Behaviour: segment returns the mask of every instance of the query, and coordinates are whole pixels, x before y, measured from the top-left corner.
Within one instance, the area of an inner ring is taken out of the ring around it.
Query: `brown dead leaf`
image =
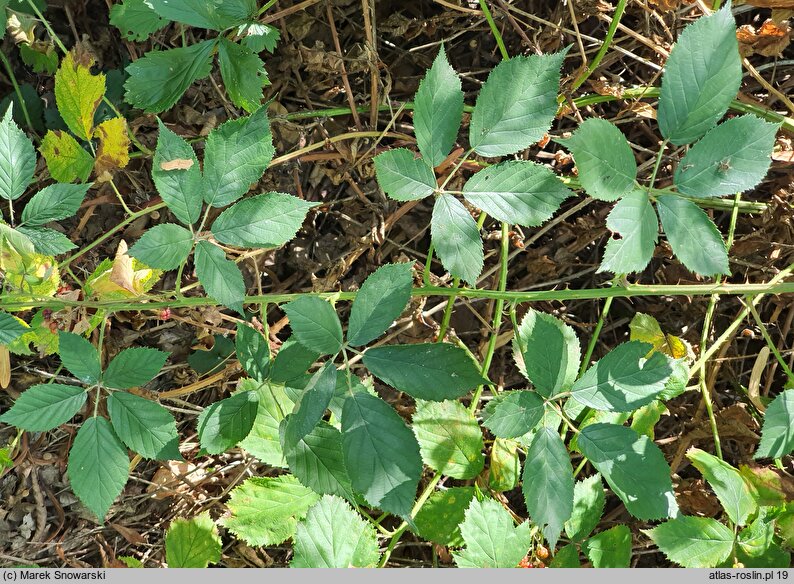
[[[4,345],[0,345],[0,388],[4,389],[9,386],[11,377],[10,354],[8,348]]]
[[[136,292],[134,285],[134,271],[132,265],[132,258],[127,254],[128,246],[123,239],[119,243],[111,271],[110,278],[111,282],[130,292]]]
[[[776,23],[771,19],[767,19],[758,30],[751,25],[742,25],[737,30],[740,54],[745,57],[755,54],[771,57],[779,55],[787,48],[790,42],[790,32],[791,28],[787,21]]]
[[[658,10],[665,11],[670,11],[678,9],[683,3],[689,4],[693,4],[696,0],[650,0],[651,4],[657,7]]]
[[[189,462],[169,461],[153,475],[152,483],[147,489],[147,493],[153,493],[153,498],[160,500],[190,492],[194,493],[201,500],[203,496],[191,489],[191,485],[195,485],[206,478],[206,471]]]
[[[148,539],[135,530],[117,523],[111,523],[110,525],[128,542],[133,545],[142,545],[147,543]]]
[[[183,170],[188,170],[193,166],[194,162],[192,159],[175,159],[168,161],[164,161],[160,163],[160,169],[164,171]]]
[[[767,8],[783,8],[794,9],[794,0],[746,0],[746,3],[756,7]]]

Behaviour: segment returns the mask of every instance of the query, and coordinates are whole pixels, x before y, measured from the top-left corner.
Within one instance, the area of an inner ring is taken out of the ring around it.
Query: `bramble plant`
[[[639,176],[636,154],[619,128],[606,120],[588,118],[568,137],[554,137],[575,159],[579,178],[557,176],[549,167],[517,156],[546,136],[559,110],[561,70],[568,51],[503,60],[482,85],[468,123],[468,149],[455,150],[466,108],[461,82],[442,47],[418,89],[412,108],[418,154],[407,148],[386,149],[373,159],[378,184],[396,202],[432,198],[431,247],[423,271],[410,262],[386,263],[366,277],[359,290],[251,296],[235,259],[252,250],[279,248],[294,238],[315,204],[279,191],[247,195],[272,163],[275,150],[262,90],[267,78],[258,52],[273,49],[279,33],[256,20],[265,10],[252,0],[201,3],[184,0],[125,0],[111,9],[111,20],[129,40],[142,40],[171,22],[218,32],[216,38],[148,54],[127,67],[126,101],[145,112],[159,113],[173,106],[193,82],[209,74],[216,51],[228,96],[248,114],[212,128],[198,150],[159,119],[150,177],[162,202],[133,213],[114,184],[113,172],[127,165],[131,143],[146,155],[121,114],[99,122],[98,107],[108,91],[105,74],[91,71],[93,60],[80,46],[67,53],[55,73],[55,102],[68,131],[50,129],[39,145],[53,183],[35,192],[19,212],[36,168],[36,149],[7,108],[0,123],[0,195],[9,209],[0,221],[0,385],[8,385],[9,354],[58,354],[64,373],[23,391],[0,420],[19,429],[14,443],[0,451],[0,470],[14,465],[11,455],[22,432],[46,432],[81,417],[66,469],[72,490],[101,523],[109,517],[136,461],[215,457],[235,448],[272,470],[230,487],[225,513],[173,520],[164,537],[164,557],[170,567],[204,567],[221,562],[224,538],[233,536],[256,548],[291,542],[293,567],[384,567],[405,533],[449,549],[458,567],[631,566],[634,538],[648,537],[671,562],[686,567],[788,567],[794,540],[794,506],[774,470],[726,463],[701,368],[719,344],[707,350],[708,315],[699,354],[648,314],[634,314],[627,339],[596,360],[592,359],[608,303],[584,349],[569,320],[524,306],[521,302],[641,295],[778,292],[789,268],[766,285],[721,285],[721,276],[730,274],[728,247],[704,209],[714,199],[752,189],[766,176],[778,125],[748,114],[723,121],[741,82],[741,64],[730,5],[686,27],[670,54],[661,81],[657,118],[662,142],[647,180]],[[116,312],[218,305],[234,310],[234,343],[218,333],[214,350],[193,352],[187,362],[200,374],[243,370],[233,392],[204,407],[194,420],[199,449],[179,445],[178,418],[165,405],[185,388],[157,393],[145,389],[160,374],[170,354],[150,347],[125,348],[107,360],[105,337]],[[577,184],[592,198],[613,203],[606,225],[617,237],[607,242],[599,270],[616,274],[610,289],[508,292],[509,228],[542,226],[573,196]],[[694,372],[699,372],[717,455],[692,447],[685,455],[715,493],[722,510],[715,518],[685,515],[679,507],[671,468],[653,437],[670,401],[684,393]],[[46,225],[74,216],[93,184],[82,184],[92,175],[112,187],[126,215],[117,228],[67,258],[55,259],[77,247],[64,233]],[[773,400],[753,400],[763,421],[756,459],[779,459],[794,451],[794,375],[765,334],[790,383]],[[717,283],[703,286],[641,286],[627,283],[625,275],[645,270],[655,253],[660,223],[674,254],[686,268]],[[449,297],[435,342],[388,344],[388,333],[416,297]],[[455,297],[488,298],[494,303],[490,335],[479,357],[455,335],[447,335]],[[70,263],[151,210],[162,210],[166,220],[145,230],[128,250],[126,240],[83,281],[70,271]],[[505,316],[512,322],[512,362],[523,381],[506,388],[488,378]],[[477,289],[486,262],[481,231],[491,218],[500,224],[498,290]],[[266,305],[279,305],[289,323],[290,335],[273,354]],[[454,280],[450,288],[429,285],[434,254]],[[657,189],[656,178],[672,144],[673,186]],[[626,512],[609,528],[599,530],[608,499]],[[502,502],[520,487],[526,514],[520,518]],[[174,289],[154,289],[165,271],[176,271]],[[207,297],[189,293],[185,272],[195,275]],[[79,290],[58,289],[65,274],[79,284]],[[119,557],[132,568],[142,564],[133,557]]]

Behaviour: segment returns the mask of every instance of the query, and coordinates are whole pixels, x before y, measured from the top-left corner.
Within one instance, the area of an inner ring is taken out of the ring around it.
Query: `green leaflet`
[[[321,355],[329,354],[334,355],[342,349],[343,343],[343,333],[341,323],[333,307],[326,301],[316,297],[303,296],[284,306],[284,311],[288,316],[293,335],[304,347]]]
[[[422,343],[409,345],[393,345],[369,348],[364,354],[363,361],[371,373],[396,389],[403,391],[416,398],[425,400],[440,401],[457,398],[480,385],[489,382],[482,377],[476,364],[463,349],[448,343]]]
[[[746,115],[730,119],[712,129],[690,149],[677,166],[675,174],[675,184],[679,192],[688,196],[700,198],[719,197],[745,191],[758,185],[764,178],[771,164],[771,155],[779,125],[766,122],[752,115]]]
[[[693,142],[710,130],[725,113],[739,89],[742,75],[735,23],[732,16],[730,4],[726,4],[722,9],[709,16],[703,17],[686,27],[675,44],[665,65],[658,109],[658,120],[661,134],[677,146]]]
[[[518,442],[512,440],[499,438],[497,437],[492,444],[490,454],[490,466],[488,474],[488,484],[489,488],[497,492],[502,492],[512,490],[518,486],[521,468],[518,453]]]
[[[273,363],[270,374],[271,381],[278,383],[285,383],[298,377],[307,371],[320,355],[320,353],[307,348],[301,343],[293,335],[284,342],[275,357]]]
[[[682,516],[663,523],[652,529],[642,531],[651,538],[668,559],[684,567],[693,568],[715,567],[728,558],[733,548],[733,534],[729,528],[710,518]]]
[[[158,191],[162,198],[176,218],[186,225],[192,225],[200,218],[202,204],[201,187],[201,173],[196,156],[191,146],[183,139],[170,130],[158,119],[159,132],[157,144],[152,165],[152,178]],[[163,165],[175,160],[188,161],[189,167],[164,170]]]
[[[535,435],[527,453],[522,480],[522,489],[530,518],[541,528],[551,547],[555,547],[566,521],[571,517],[574,495],[574,479],[568,452],[558,433],[550,428],[541,428]]]
[[[222,243],[244,247],[273,248],[279,247],[294,237],[304,220],[309,209],[315,206],[296,197],[281,193],[271,192],[242,200],[226,210],[216,219],[211,228],[213,235]]]
[[[73,492],[98,518],[102,522],[112,503],[121,492],[128,479],[129,460],[127,450],[113,430],[109,421],[100,417],[92,417],[85,421],[80,428],[74,440],[69,455],[67,471]]]
[[[603,513],[606,499],[600,474],[596,474],[577,482],[574,487],[573,508],[571,515],[564,525],[565,532],[572,541],[582,541],[597,527]]]
[[[101,377],[101,370],[98,353],[92,344],[81,336],[69,332],[59,331],[59,355],[64,366],[76,377],[82,382],[90,385],[98,382]]]
[[[413,281],[411,263],[385,264],[367,277],[352,304],[348,325],[347,337],[349,345],[362,346],[377,338],[386,331],[405,309],[410,299]]]
[[[216,402],[204,409],[198,418],[198,432],[202,448],[211,454],[218,454],[235,446],[247,437],[256,419],[259,394],[253,391],[246,391],[234,394],[230,397]]]
[[[784,390],[768,406],[764,415],[764,420],[762,428],[762,438],[754,458],[779,458],[791,452],[794,448],[794,390]]]
[[[545,408],[543,399],[536,393],[532,391],[524,391],[513,390],[504,393],[491,400],[483,411],[483,425],[489,429],[497,438],[515,438],[523,435],[534,429],[543,419]]]
[[[221,31],[241,24],[255,17],[257,7],[256,0],[148,0],[153,10],[163,18],[191,26]]]
[[[458,547],[464,544],[460,529],[460,525],[464,520],[466,511],[475,495],[475,489],[471,487],[453,487],[447,489],[434,492],[420,510],[414,519],[417,534],[424,539],[444,545]]]
[[[268,77],[262,60],[248,47],[231,42],[224,37],[220,37],[218,56],[221,74],[226,89],[233,103],[251,113],[261,106],[263,87],[268,84]]]
[[[17,231],[30,239],[35,247],[35,251],[45,255],[56,256],[76,248],[76,245],[69,240],[67,236],[60,232],[52,229],[40,227],[28,227],[20,226]]]
[[[639,519],[658,519],[677,515],[677,506],[672,487],[669,468],[661,451],[647,436],[639,435],[629,428],[612,424],[596,423],[583,427],[578,437],[578,446],[581,451],[602,475],[615,493],[624,503],[630,514]]]
[[[460,527],[466,546],[462,551],[452,553],[457,565],[462,568],[515,568],[525,556],[532,543],[532,538],[529,527],[529,522],[524,522],[516,527],[510,514],[495,500],[487,498],[482,501],[473,500],[465,514],[465,519]]]
[[[554,174],[549,168],[529,161],[506,161],[477,172],[464,184],[463,195],[469,202],[500,221],[527,226],[537,226],[549,219],[559,208],[562,202],[573,194]]]
[[[167,410],[157,403],[127,392],[114,392],[108,400],[107,405],[114,431],[129,448],[146,458],[164,460],[182,460],[181,454],[178,449],[178,435],[175,420]]]
[[[746,525],[747,519],[757,510],[757,504],[748,484],[744,480],[737,469],[716,457],[696,448],[692,448],[687,451],[686,455],[709,483],[732,522],[740,526]]]
[[[137,108],[149,113],[158,113],[166,110],[174,105],[192,83],[209,75],[212,62],[212,52],[216,45],[216,40],[207,40],[188,46],[162,51],[151,51],[125,68],[129,76],[124,86],[126,90],[125,100]]]
[[[166,223],[150,227],[129,250],[129,255],[139,260],[149,267],[164,270],[172,270],[177,268],[186,261],[193,248],[193,234],[182,227],[171,223]]]
[[[416,412],[412,420],[412,426],[420,447],[420,452],[425,464],[444,475],[459,479],[470,479],[475,477],[482,471],[484,464],[482,433],[473,415],[458,401],[433,402],[418,400]]]
[[[593,409],[616,412],[630,412],[653,401],[664,388],[672,373],[671,360],[664,354],[656,352],[646,359],[647,354],[653,349],[652,344],[635,341],[629,341],[618,346],[589,368],[572,386],[571,393],[575,400]]]
[[[344,568],[355,567],[360,568],[376,566],[380,558],[376,533],[372,525],[367,522],[342,499],[337,497],[327,495],[308,510],[305,518],[298,524],[294,544],[294,556],[290,565],[294,568]]]
[[[286,445],[294,445],[310,432],[322,418],[333,397],[336,384],[336,368],[331,360],[313,375],[309,382],[300,395],[291,414],[286,418],[284,434],[282,438],[282,448],[286,451]]]
[[[695,203],[673,195],[658,195],[657,200],[657,208],[662,225],[673,251],[686,267],[696,273],[705,276],[713,276],[719,274],[729,275],[730,271],[726,246],[716,226]]]
[[[118,389],[127,389],[144,385],[153,379],[163,367],[169,354],[156,349],[136,347],[123,350],[112,359],[103,375],[102,381],[105,386]]]
[[[24,334],[27,329],[23,324],[14,317],[9,314],[0,311],[0,344],[7,345]]]
[[[286,468],[287,464],[282,450],[279,435],[279,426],[286,414],[292,411],[294,403],[287,395],[283,386],[274,383],[262,382],[257,382],[252,379],[243,379],[240,383],[238,391],[254,391],[258,393],[258,400],[256,416],[250,432],[240,443],[241,447],[262,462],[270,466],[281,468]]]
[[[146,0],[123,0],[122,4],[114,4],[110,11],[110,23],[117,27],[123,36],[130,41],[144,41],[167,24],[166,20],[161,17],[147,4]]]
[[[460,201],[448,194],[443,194],[436,199],[433,209],[431,224],[432,241],[436,252],[443,265],[454,277],[458,277],[470,284],[475,284],[483,266],[483,245],[481,241],[477,224]]]
[[[589,118],[583,122],[570,138],[558,141],[572,152],[577,166],[579,179],[586,193],[595,198],[606,201],[615,201],[632,190],[635,186],[637,167],[633,152],[623,133],[613,124],[601,118]]]
[[[377,397],[362,392],[351,395],[345,400],[342,413],[342,443],[345,463],[354,489],[363,495],[368,503],[388,512],[407,518],[411,510],[422,471],[422,462],[416,438],[393,408]]]
[[[84,388],[52,383],[35,385],[29,388],[19,396],[12,407],[0,416],[0,421],[28,431],[46,431],[57,427],[71,419],[82,408],[87,396]]]
[[[201,240],[196,245],[194,257],[195,267],[198,278],[208,295],[227,307],[231,308],[243,315],[243,303],[245,296],[245,286],[242,275],[234,262],[227,259],[223,250],[205,240]]]
[[[425,160],[415,158],[414,153],[404,148],[398,148],[381,153],[374,158],[375,169],[378,182],[385,193],[394,200],[401,201],[417,200],[432,194],[437,187],[434,173]]]
[[[550,568],[580,568],[579,553],[576,544],[567,544],[556,551],[549,565]]]
[[[521,56],[500,62],[490,73],[478,96],[469,129],[469,142],[477,153],[485,157],[505,156],[513,154],[528,147],[539,140],[550,127],[557,110],[557,95],[560,83],[560,68],[568,49],[557,53],[544,55]]]
[[[21,196],[33,178],[36,164],[36,154],[32,143],[18,126],[14,122],[12,118],[12,106],[9,106],[0,122],[0,198],[13,201]]]
[[[241,539],[253,546],[277,545],[294,536],[296,532],[298,520],[304,517],[311,506],[319,500],[320,496],[303,486],[292,475],[283,475],[275,478],[250,478],[233,490],[227,504],[232,515],[222,518],[220,523]]]
[[[442,45],[437,56],[420,85],[415,97],[414,122],[414,129],[419,149],[431,167],[435,167],[442,163],[450,152],[456,140],[462,119],[464,96],[458,75],[450,65]]]
[[[620,234],[621,238],[608,240],[599,272],[609,271],[619,275],[643,271],[652,259],[658,237],[659,225],[657,217],[646,192],[638,189],[625,195],[614,207],[606,219],[607,226],[612,232]]]
[[[632,539],[630,529],[625,525],[617,525],[594,536],[585,541],[582,546],[583,550],[592,563],[594,568],[629,568],[632,550]]]
[[[221,540],[218,534],[217,529],[207,511],[189,520],[179,518],[174,520],[166,533],[165,542],[166,561],[169,568],[205,568],[211,563],[216,563],[220,561],[222,548]]]
[[[572,328],[554,317],[534,310],[529,310],[520,324],[513,342],[514,357],[520,370],[534,385],[537,392],[544,397],[550,397],[562,391],[568,391],[576,378],[581,359],[579,342]]]
[[[284,443],[284,452],[289,468],[302,484],[310,488],[316,493],[342,496],[349,500],[354,500],[350,478],[345,465],[342,447],[342,436],[340,430],[321,420],[310,432],[302,437],[295,443]],[[280,428],[286,430],[286,422]]]
[[[235,338],[235,350],[239,363],[249,376],[259,381],[267,379],[270,369],[270,349],[269,340],[260,332],[250,325],[240,322],[237,326],[237,330]]]
[[[51,177],[60,182],[68,183],[77,180],[82,183],[87,180],[94,166],[95,160],[68,132],[56,130],[49,130],[45,135],[39,149],[46,162]]]

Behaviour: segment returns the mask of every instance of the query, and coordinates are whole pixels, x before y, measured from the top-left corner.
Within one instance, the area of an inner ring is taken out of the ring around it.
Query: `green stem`
[[[257,17],[259,17],[263,14],[279,0],[269,0],[266,4],[262,6],[257,13]]]
[[[479,0],[480,6],[488,23],[502,56],[503,60],[509,60],[510,56],[507,50],[500,32],[497,27],[486,0]]]
[[[587,347],[585,354],[582,361],[578,376],[581,377],[587,369],[602,329],[604,324],[605,319],[609,312],[614,297],[608,297],[605,302],[603,310],[602,310]]]
[[[427,257],[424,268],[423,273],[423,284],[428,287],[431,283],[430,279],[431,267],[434,251],[434,246],[432,242],[431,243],[428,250]]]
[[[794,381],[794,374],[783,358],[768,332],[768,331],[755,306],[749,301],[747,305],[757,325],[758,325],[762,335],[771,351],[781,366],[788,377],[789,381]]]
[[[54,31],[48,21],[41,12],[32,0],[27,0],[28,5],[30,6],[45,28],[55,44],[57,45],[64,55],[68,53],[68,50]]]
[[[17,98],[27,125],[30,131],[35,134],[35,130],[32,123],[20,86],[19,86],[10,63],[4,52],[0,51],[0,58],[6,70]]]
[[[619,0],[617,4],[605,38],[599,50],[586,70],[576,79],[571,88],[572,93],[581,86],[593,73],[600,64],[610,47],[627,4],[627,0]]]
[[[652,173],[649,182],[647,189],[649,196],[652,188],[653,189],[659,169],[661,165],[665,149],[668,143],[666,138],[662,143],[658,152]]]

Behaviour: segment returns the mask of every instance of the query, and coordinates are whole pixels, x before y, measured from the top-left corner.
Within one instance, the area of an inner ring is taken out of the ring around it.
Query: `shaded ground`
[[[223,514],[226,494],[247,476],[272,472],[238,450],[220,456],[196,458],[195,413],[234,388],[238,373],[231,367],[221,380],[205,385],[185,361],[191,349],[234,327],[234,320],[215,309],[184,309],[162,321],[155,312],[118,314],[106,342],[109,352],[142,341],[172,353],[171,367],[158,381],[162,390],[198,383],[198,388],[174,403],[187,462],[177,469],[158,462],[140,461],[103,527],[97,525],[71,494],[65,476],[66,456],[76,429],[68,425],[42,436],[26,435],[14,468],[0,477],[0,566],[18,563],[79,566],[117,565],[119,555],[133,556],[154,567],[163,561],[163,532],[173,518],[210,510],[214,518]],[[410,100],[443,41],[452,64],[461,74],[469,105],[500,56],[494,38],[476,3],[377,0],[366,26],[359,0],[336,0],[319,2],[275,20],[283,38],[267,64],[277,157],[349,132],[374,130],[412,135],[411,114],[398,104]],[[354,289],[381,263],[409,259],[424,263],[429,245],[430,202],[404,205],[386,199],[375,182],[372,156],[382,149],[411,142],[391,137],[380,140],[356,137],[329,143],[307,155],[287,159],[266,173],[259,190],[281,190],[323,204],[312,211],[297,238],[280,250],[256,255],[245,265],[252,291],[260,280],[263,292]],[[578,197],[567,201],[555,219],[542,228],[515,233],[508,289],[591,288],[606,284],[609,276],[596,273],[609,233],[604,224],[610,205]],[[613,9],[606,0],[580,0],[571,7],[558,1],[490,2],[510,55],[555,51],[573,43],[563,70],[567,83],[580,72],[582,46],[591,60],[605,34]],[[756,387],[762,397],[781,388],[785,380],[773,358],[750,379],[764,341],[757,326],[747,322],[707,368],[726,459],[734,464],[750,463],[759,431],[758,416],[746,396],[746,387]],[[702,13],[694,2],[630,1],[611,51],[579,94],[593,92],[619,95],[623,87],[658,84],[659,71],[677,30]],[[731,255],[732,282],[763,282],[794,261],[792,164],[777,160],[762,186],[742,198],[768,204],[764,213],[740,216]],[[711,436],[699,393],[691,390],[672,402],[655,436],[671,464],[684,512],[718,513],[716,500],[682,454],[692,444],[710,449]],[[142,45],[122,42],[116,29],[108,25],[106,3],[75,1],[51,6],[47,16],[68,47],[79,37],[90,41],[104,69],[120,68],[153,46],[176,44],[180,34],[172,25]],[[595,358],[627,338],[629,320],[637,311],[655,315],[664,329],[698,346],[708,297],[616,299],[601,334]],[[580,117],[600,116],[618,123],[639,155],[641,178],[647,177],[659,142],[652,101],[617,100],[563,115],[552,128],[555,136],[574,128]],[[192,87],[181,101],[161,117],[179,135],[200,137],[236,112],[218,87],[218,73]],[[111,192],[93,189],[77,218],[62,225],[78,244],[88,244],[125,217]],[[459,300],[452,320],[452,331],[478,355],[484,353],[493,307],[491,302]],[[445,304],[440,298],[418,299],[394,329],[391,339],[433,339]],[[791,364],[794,308],[790,297],[766,298],[758,308],[778,348]],[[253,549],[225,535],[222,566],[282,566],[288,559],[288,547]],[[157,197],[149,175],[150,159],[136,158],[116,181],[133,210]],[[748,57],[763,79],[784,97],[791,93],[793,51],[787,47],[780,57],[757,55]],[[573,301],[533,306],[563,318],[588,340],[599,315],[599,301]],[[112,255],[122,236],[129,243],[163,217],[151,213],[71,265],[80,278],[89,275],[100,260]],[[0,397],[3,410],[25,388],[55,370],[56,359],[14,359],[12,385]],[[696,283],[662,242],[649,268],[633,279],[641,283]],[[428,566],[434,560],[431,547],[406,534],[392,556],[392,566]],[[509,352],[509,336],[504,335],[489,375],[508,389],[522,384]],[[791,116],[784,101],[747,73],[740,97]],[[485,223],[486,266],[479,287],[495,287],[498,249],[497,224]],[[3,44],[19,80],[33,84],[41,95],[52,92],[53,77],[31,75],[8,40]],[[574,169],[551,141],[543,148],[533,147],[527,155],[567,175]],[[289,118],[286,114],[348,106],[347,83],[356,105],[368,106],[356,116]],[[719,336],[742,307],[740,300],[723,298],[717,306],[713,328]],[[128,115],[140,141],[153,148],[157,137],[155,117]],[[602,526],[627,522],[636,535],[641,525],[610,498]],[[635,557],[641,566],[666,565],[665,559],[643,540],[635,540]],[[288,324],[277,308],[267,314],[275,347],[289,335]],[[760,27],[771,11],[746,5],[737,9],[739,22]],[[657,185],[669,185],[673,159],[662,165]],[[525,513],[520,492],[506,494],[516,513]],[[723,233],[727,231],[730,212],[712,212]],[[376,104],[394,104],[392,111],[371,112],[374,81]],[[394,394],[385,396],[407,412],[411,401]],[[291,3],[280,1],[268,14],[288,13]],[[432,269],[441,284],[449,281],[436,261]],[[7,79],[0,75],[0,96],[11,92]],[[790,150],[790,136],[781,133],[781,146]],[[10,436],[10,428],[2,427],[0,444]],[[173,273],[161,285],[173,289]]]

